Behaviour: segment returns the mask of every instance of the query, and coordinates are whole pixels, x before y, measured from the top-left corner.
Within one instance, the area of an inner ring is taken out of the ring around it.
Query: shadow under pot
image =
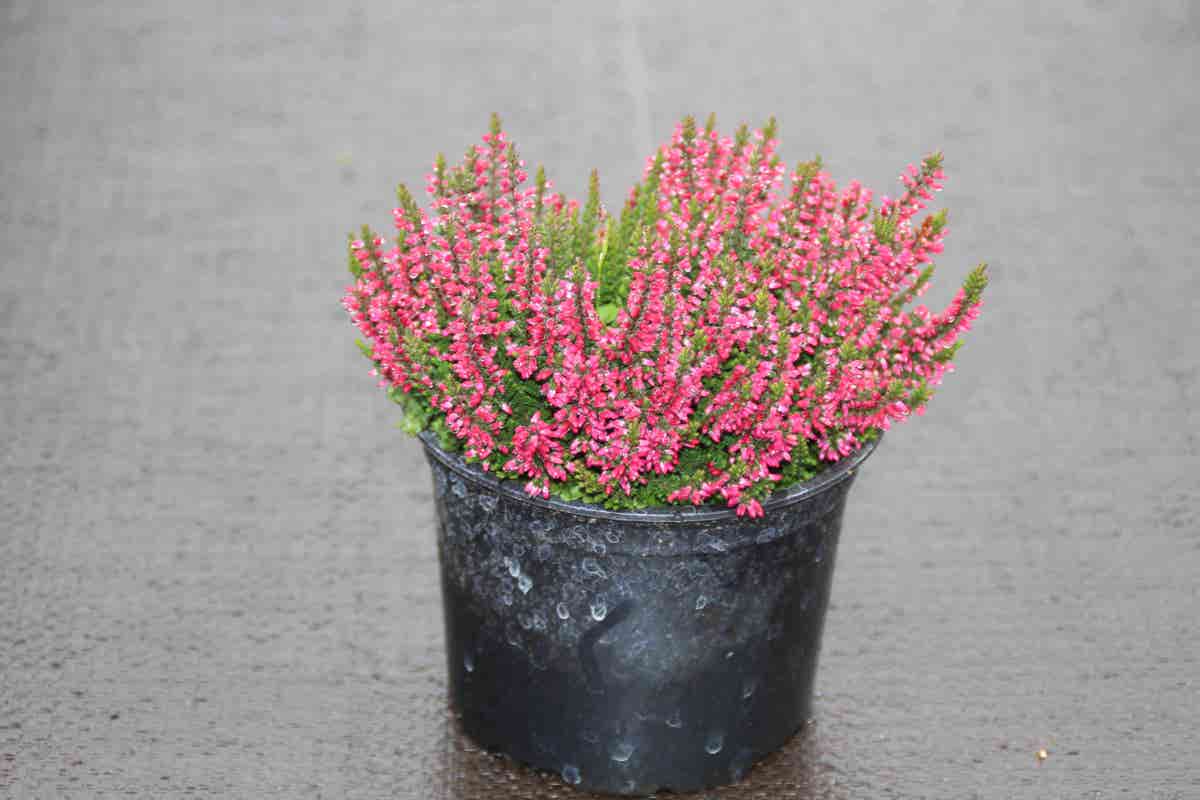
[[[875,447],[873,442],[815,477],[764,500],[761,518],[738,517],[733,510],[657,508],[640,511],[609,511],[592,505],[529,497],[517,483],[502,482],[444,450],[428,432],[421,437],[433,475],[451,701],[465,733],[483,747],[557,774],[574,787],[613,794],[644,795],[660,790],[692,791],[738,781],[752,764],[781,747],[807,721],[844,504],[857,470]]]

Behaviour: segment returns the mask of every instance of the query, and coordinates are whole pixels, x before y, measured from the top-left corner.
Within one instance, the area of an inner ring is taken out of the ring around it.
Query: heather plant
[[[943,181],[941,154],[931,155],[902,173],[903,193],[873,202],[871,192],[853,181],[840,191],[817,160],[796,164],[786,188],[773,119],[759,131],[742,126],[732,137],[686,117],[652,158],[617,217],[607,215],[594,171],[583,205],[556,192],[540,167],[530,183],[523,162],[494,115],[490,132],[454,167],[439,156],[427,181],[433,207],[423,210],[406,187],[399,187],[393,244],[366,228],[348,244],[353,281],[342,302],[365,338],[360,345],[389,394],[404,410],[403,428],[436,433],[442,446],[502,478],[521,479],[529,493],[622,508],[723,501],[741,514],[762,515],[761,500],[773,491],[809,478],[914,412],[921,414],[980,308],[987,268],[978,266],[940,314],[914,302],[928,286],[946,231],[946,211],[917,218]]]

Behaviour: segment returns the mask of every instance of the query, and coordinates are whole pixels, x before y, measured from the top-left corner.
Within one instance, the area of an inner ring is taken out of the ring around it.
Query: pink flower
[[[622,497],[648,485],[665,485],[655,502],[703,504],[718,496],[741,515],[762,516],[760,497],[780,480],[780,470],[809,445],[826,462],[848,457],[871,435],[923,409],[929,392],[951,368],[946,356],[979,314],[984,275],[977,270],[942,313],[907,305],[926,290],[930,258],[943,250],[944,216],[916,217],[942,185],[941,156],[933,155],[902,173],[903,194],[872,204],[872,193],[854,181],[840,191],[818,164],[799,164],[786,192],[772,129],[728,137],[685,120],[646,166],[644,183],[630,193],[622,219],[609,219],[594,193],[586,205],[561,197],[544,178],[530,184],[512,144],[497,125],[455,168],[438,163],[426,180],[433,208],[420,210],[404,190],[393,214],[397,237],[393,246],[369,231],[349,242],[354,281],[342,300],[382,383],[414,399],[463,443],[464,454],[488,469],[522,477],[529,493],[547,497],[554,486],[586,478],[605,493]],[[712,455],[702,477],[679,471],[687,452],[702,446]]]
[[[737,506],[737,515],[742,516],[744,515],[753,518],[764,516],[764,512],[760,503],[756,500],[752,499]]]

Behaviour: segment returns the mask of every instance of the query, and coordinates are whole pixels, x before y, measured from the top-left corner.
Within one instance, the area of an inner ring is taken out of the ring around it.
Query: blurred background
[[[936,148],[945,151],[951,234],[928,300],[939,306],[978,260],[993,265],[985,310],[926,416],[895,429],[861,474],[847,512],[820,670],[814,729],[716,798],[1179,798],[1200,796],[1200,598],[1200,322],[1200,190],[1200,6],[1193,2],[636,3],[214,3],[0,1],[0,246],[0,797],[579,797],[559,782],[474,750],[447,713],[431,494],[420,448],[393,427],[399,416],[369,376],[340,303],[346,232],[365,222],[385,229],[399,180],[419,189],[437,150],[456,158],[499,111],[524,157],[577,197],[595,166],[612,209],[681,116],[715,111],[724,130],[778,116],[782,156],[790,163],[821,153],[832,176],[895,194],[900,169]]]

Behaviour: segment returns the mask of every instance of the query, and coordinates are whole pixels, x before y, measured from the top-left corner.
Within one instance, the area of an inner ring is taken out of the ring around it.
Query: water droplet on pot
[[[757,688],[757,680],[753,678],[748,678],[743,682],[742,691],[742,699],[748,699],[753,696]]]
[[[675,710],[666,720],[667,725],[672,728],[681,728],[683,724],[679,710]]]
[[[695,609],[698,611],[703,610],[707,606],[709,601],[706,595],[699,595],[695,602]]]
[[[607,604],[602,600],[597,600],[591,604],[591,615],[595,621],[602,621],[606,618],[608,611]]]
[[[633,743],[617,741],[614,745],[611,752],[611,758],[614,762],[623,763],[628,761],[632,755],[634,748]]]
[[[506,591],[501,594],[501,600],[505,606],[510,606],[514,603],[514,598],[511,593]]]
[[[564,621],[570,617],[570,612],[567,606],[564,602],[559,602],[556,607],[557,616]]]
[[[581,781],[581,775],[579,769],[575,766],[567,763],[562,769],[561,775],[564,781],[572,785],[578,785]]]
[[[600,566],[596,559],[588,557],[582,560],[581,565],[584,572],[590,575],[601,577],[605,577],[605,572]]]
[[[469,674],[475,670],[475,663],[473,654],[470,651],[464,654],[463,664],[465,669]]]
[[[607,547],[604,542],[594,540],[590,542],[590,546],[593,553],[601,556],[605,555],[607,551]]]
[[[705,751],[711,755],[715,755],[722,750],[724,743],[724,733],[715,732],[710,734],[705,744]]]
[[[533,580],[527,575],[522,574],[518,579],[518,587],[522,594],[527,594],[533,586]]]
[[[503,560],[504,564],[507,568],[510,575],[515,578],[519,576],[521,571],[519,563],[513,558],[509,556],[505,556]]]
[[[813,557],[814,563],[821,563],[823,560],[825,552],[825,542],[823,538],[817,545]]]
[[[456,497],[461,498],[465,497],[467,493],[467,490],[465,486],[461,481],[451,478],[451,491]]]

